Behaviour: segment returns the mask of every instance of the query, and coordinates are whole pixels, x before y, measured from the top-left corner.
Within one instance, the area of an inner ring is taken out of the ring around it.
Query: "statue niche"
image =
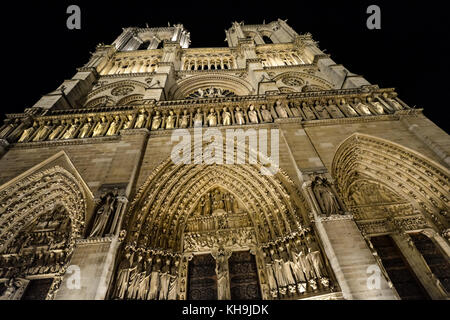
[[[100,198],[99,204],[95,214],[90,233],[89,232],[89,237],[102,237],[108,234],[114,233],[114,229],[115,227],[114,223],[117,212],[118,205],[117,194],[117,189],[116,191],[107,193]]]
[[[345,214],[345,211],[343,205],[339,200],[336,192],[334,188],[329,182],[326,178],[316,177],[312,184],[312,188],[313,194],[319,206],[322,213],[328,216],[335,214]]]

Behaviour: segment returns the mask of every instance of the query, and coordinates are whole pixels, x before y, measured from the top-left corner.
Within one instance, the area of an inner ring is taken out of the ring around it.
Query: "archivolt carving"
[[[116,91],[120,89],[117,88],[137,88],[146,89],[150,87],[145,83],[139,81],[131,80],[123,80],[121,81],[113,82],[94,90],[87,95],[87,101],[88,101],[99,95],[101,93],[111,89]]]
[[[194,91],[199,88],[207,88],[211,86],[219,87],[225,90],[229,90],[233,92],[237,95],[249,95],[253,90],[251,84],[244,80],[240,78],[233,76],[225,74],[219,74],[215,75],[210,73],[207,75],[196,75],[191,77],[185,78],[181,80],[172,87],[169,91],[169,95],[175,100],[179,99],[183,99],[190,93]]]
[[[307,81],[308,86],[316,86],[322,90],[329,90],[333,88],[333,84],[321,78],[307,73],[299,72],[285,72],[280,74],[279,74],[272,79],[275,81],[281,80],[285,84],[299,86],[297,85],[302,85]]]
[[[410,203],[416,211],[424,213],[442,232],[448,228],[449,194],[450,196],[449,171],[440,165],[411,150],[388,141],[381,139],[361,134],[354,134],[346,140],[339,146],[332,164],[332,172],[337,184],[337,188],[350,207],[355,205],[356,201],[360,204],[375,204]],[[368,190],[363,192],[364,187]]]
[[[128,105],[137,103],[142,102],[144,95],[140,94],[132,94],[134,95],[130,95],[123,98],[117,102],[117,105]]]

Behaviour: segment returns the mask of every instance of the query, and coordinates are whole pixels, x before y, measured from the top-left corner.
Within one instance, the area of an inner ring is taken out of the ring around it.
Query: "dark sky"
[[[110,44],[120,33],[122,27],[143,26],[148,23],[150,27],[167,26],[167,22],[183,24],[191,33],[192,47],[226,46],[224,30],[230,27],[232,21],[243,21],[248,25],[269,22],[278,18],[287,19],[289,24],[299,33],[310,32],[336,63],[342,64],[351,71],[363,75],[370,82],[381,87],[395,87],[404,101],[410,105],[424,108],[424,113],[443,129],[447,123],[446,112],[448,102],[443,99],[449,88],[444,76],[449,74],[447,43],[449,36],[449,22],[450,16],[443,6],[444,1],[300,1],[211,1],[207,2],[185,1],[178,4],[164,0],[152,1],[59,1],[14,1],[3,12],[2,29],[3,73],[6,77],[7,103],[2,104],[0,114],[22,111],[26,107],[30,107],[44,94],[56,89],[64,79],[72,78],[76,69],[88,61],[90,51],[94,51],[97,43]],[[80,5],[82,15],[81,30],[67,30],[66,25],[67,16],[66,11],[69,4]],[[381,6],[381,30],[368,30],[366,26],[366,9],[371,3]]]

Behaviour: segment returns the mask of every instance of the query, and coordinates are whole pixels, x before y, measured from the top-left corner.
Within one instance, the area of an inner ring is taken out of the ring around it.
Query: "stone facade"
[[[449,290],[449,168],[450,138],[422,114],[422,109],[412,109],[399,98],[393,88],[380,88],[336,63],[320,49],[310,34],[299,34],[281,19],[258,26],[234,22],[226,32],[227,48],[190,48],[190,33],[181,25],[158,28],[126,28],[111,45],[99,44],[88,63],[77,70],[77,74],[22,113],[8,114],[0,132],[0,299],[36,298],[41,299],[394,299],[417,297],[447,299]],[[236,149],[229,130],[240,130],[259,141],[257,151],[248,146],[233,164],[196,162],[212,143],[205,134],[214,128],[214,134],[226,137],[222,146],[213,150],[224,158]],[[190,156],[184,164],[172,161],[178,139],[188,136]],[[275,165],[272,153],[268,163],[260,145],[276,145],[279,156]],[[266,166],[278,168],[272,175],[261,174]],[[224,145],[232,140],[233,148],[229,150]],[[203,141],[194,140],[197,134],[203,135]],[[248,160],[256,153],[255,163]]]

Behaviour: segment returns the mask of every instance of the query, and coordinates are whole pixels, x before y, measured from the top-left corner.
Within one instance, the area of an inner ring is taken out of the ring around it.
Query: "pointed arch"
[[[350,202],[352,184],[359,180],[368,180],[381,184],[384,188],[388,188],[426,215],[442,232],[448,228],[448,219],[450,191],[450,173],[448,169],[420,154],[410,149],[395,143],[379,138],[359,133],[355,133],[340,144],[337,150],[332,163],[332,174],[337,183],[337,188],[346,203]]]

